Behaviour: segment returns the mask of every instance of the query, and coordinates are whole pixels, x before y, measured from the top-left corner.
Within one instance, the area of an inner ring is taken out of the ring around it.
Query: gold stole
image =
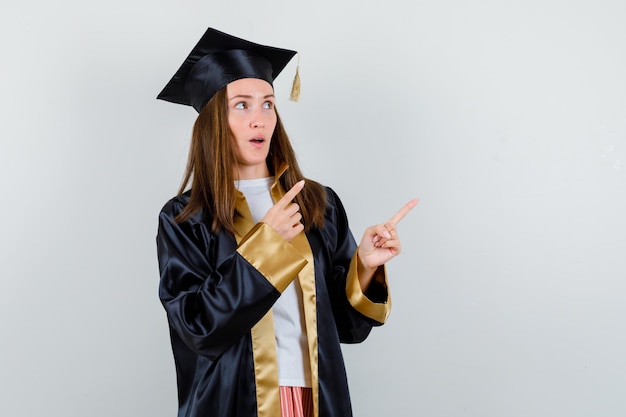
[[[280,416],[280,394],[278,376],[276,345],[272,312],[271,308],[251,330],[252,343],[255,373],[257,408],[257,417],[275,417]],[[291,244],[308,262],[300,272],[298,277],[302,292],[311,371],[313,400],[314,406],[314,417],[319,415],[318,353],[316,313],[316,299],[314,265],[312,252],[306,234],[302,232],[292,239]],[[255,226],[243,194],[238,193],[236,205],[235,227],[237,244]],[[274,202],[278,201],[285,193],[277,179],[270,191]],[[267,256],[280,256],[272,253]],[[284,170],[276,177],[278,179]]]

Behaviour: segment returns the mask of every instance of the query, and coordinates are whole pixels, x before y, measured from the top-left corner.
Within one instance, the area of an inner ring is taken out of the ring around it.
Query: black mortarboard
[[[233,81],[244,78],[258,78],[267,81],[270,85],[296,53],[294,51],[256,44],[227,34],[209,27],[205,33],[190,53],[182,65],[162,91],[157,98],[175,103],[193,106],[199,112],[218,90]]]

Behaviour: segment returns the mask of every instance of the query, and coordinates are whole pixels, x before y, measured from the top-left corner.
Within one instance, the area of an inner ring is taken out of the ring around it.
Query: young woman
[[[367,228],[358,247],[353,239],[342,204],[334,191],[302,176],[294,152],[277,113],[272,82],[296,52],[255,44],[209,28],[158,98],[195,107],[199,114],[194,126],[186,175],[179,193],[164,206],[160,214],[157,240],[160,275],[159,296],[167,313],[177,374],[180,417],[248,417],[315,416],[346,417],[352,414],[340,344],[363,342],[373,326],[382,325],[391,311],[384,264],[401,251],[395,224],[418,202],[412,199],[388,222]]]

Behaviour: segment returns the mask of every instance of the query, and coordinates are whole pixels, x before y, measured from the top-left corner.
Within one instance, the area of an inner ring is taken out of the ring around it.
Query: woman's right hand
[[[301,180],[292,187],[265,215],[261,221],[269,225],[282,237],[289,242],[299,233],[304,230],[304,226],[301,222],[302,216],[299,210],[298,204],[291,202],[304,187],[305,181]]]

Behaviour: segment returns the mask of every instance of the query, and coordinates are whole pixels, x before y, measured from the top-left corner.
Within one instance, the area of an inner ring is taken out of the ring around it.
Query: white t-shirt
[[[297,277],[284,291],[272,308],[275,332],[279,377],[279,385],[288,386],[311,387],[311,371],[310,367],[303,309],[302,292]],[[274,182],[274,177],[256,179],[235,181],[235,185],[245,196],[255,224],[260,221],[274,204],[269,190]]]

